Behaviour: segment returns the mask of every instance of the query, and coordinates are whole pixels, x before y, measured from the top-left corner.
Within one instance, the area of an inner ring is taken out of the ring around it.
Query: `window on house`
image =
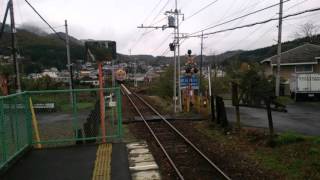
[[[313,65],[297,65],[296,68],[296,72],[298,73],[309,72],[313,72]]]

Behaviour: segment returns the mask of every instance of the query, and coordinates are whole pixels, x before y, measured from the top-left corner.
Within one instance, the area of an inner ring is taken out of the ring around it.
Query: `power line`
[[[48,25],[53,32],[57,35],[60,40],[65,41],[56,31],[42,16],[40,14],[28,1],[29,0],[25,0],[25,1],[37,15]]]
[[[166,55],[169,51],[169,47],[167,47],[163,52],[163,54],[162,52],[160,56],[162,56]]]
[[[265,27],[262,25],[260,26],[259,26],[252,31],[248,33],[248,35],[243,38],[235,43],[233,45],[230,49],[230,50],[234,50],[236,46],[238,46],[243,41],[248,39],[248,37],[252,36],[254,34],[263,27]],[[260,35],[255,39],[257,40],[253,40],[250,44],[246,45],[244,49],[248,49],[250,47],[255,44],[270,31],[273,27],[270,27]],[[296,3],[291,6],[287,8],[286,7],[286,11],[291,9],[308,1],[309,0],[303,0],[303,1]],[[286,19],[286,21],[291,20],[298,19],[302,18],[317,15],[315,14],[311,14],[311,15],[300,17],[294,18],[290,18]],[[269,18],[273,18],[277,15],[274,15]]]
[[[253,45],[254,44],[258,43],[256,42],[258,41],[268,33],[273,27],[271,27],[269,28],[257,38],[256,39],[256,40],[252,42],[248,45],[244,46],[247,47],[244,49],[246,49]],[[244,38],[242,39],[231,48],[232,49],[241,42],[246,39],[250,36],[251,36],[255,33],[260,29],[264,26],[263,25],[258,27],[255,30],[250,33]],[[308,1],[309,0],[304,0],[302,1],[297,3],[285,9],[285,11],[287,11],[291,9]],[[277,15],[274,15],[270,18],[273,18]],[[286,20],[286,21],[291,20],[291,18],[287,19]]]
[[[260,12],[277,6],[281,3],[276,3],[278,4],[274,4],[258,10],[252,12],[241,16],[227,21],[220,23],[216,25],[211,26],[201,30],[199,30],[195,32],[191,33],[191,35],[193,34],[197,34],[197,33],[211,29],[219,26],[224,25],[229,23],[240,19],[246,17]],[[284,3],[288,2],[291,0],[287,0],[282,3]]]
[[[150,12],[146,18],[144,20],[142,24],[146,22],[154,11],[155,11],[162,1],[163,0],[159,0],[158,2]]]
[[[266,20],[253,23],[235,27],[221,30],[207,33],[204,33],[204,35],[210,35],[224,32],[238,29],[242,29],[243,28],[255,26],[261,24],[265,24],[272,21],[278,20],[278,18],[271,18]],[[311,12],[319,11],[320,9],[320,7],[316,8],[310,9],[303,11],[302,11],[292,14],[287,15],[282,18],[283,19],[284,19],[295,16]],[[196,37],[200,37],[201,35],[190,35],[182,37],[183,38]]]
[[[167,0],[167,1],[158,13],[153,19],[150,24],[151,24],[157,19],[155,18],[159,18],[158,17],[163,11],[166,7],[170,1],[171,0]]]
[[[151,25],[151,26],[163,21],[164,20],[168,18],[166,16],[157,21],[149,25]]]
[[[202,11],[214,4],[219,0],[214,0],[214,1],[201,8],[197,11],[195,12],[191,15],[185,18],[185,21],[200,13]]]
[[[163,44],[166,43],[169,38],[170,38],[171,34],[169,34],[159,45],[159,46],[152,51],[152,53],[156,51],[161,47],[162,47]]]
[[[131,45],[133,46],[129,49],[132,49],[141,41],[144,36],[154,31],[155,31],[155,29],[151,29],[153,30],[147,31],[145,30],[138,38],[134,45]],[[167,2],[163,5],[161,9],[158,13],[152,20],[150,23],[150,25],[155,24],[155,23],[153,23],[163,11],[170,1],[171,0],[167,0]],[[160,0],[153,9],[152,13],[158,6],[159,6],[162,0]],[[143,22],[142,24],[149,18],[148,16]],[[160,20],[156,22],[157,23],[161,21]],[[162,21],[164,18],[161,19],[161,20]]]
[[[216,43],[219,44],[219,40],[220,41],[223,39],[224,40],[234,32],[232,31],[228,33],[229,34],[224,35],[224,37],[218,40]],[[262,2],[262,1],[257,2],[259,3],[255,3],[255,4],[250,6],[252,9],[256,7],[256,6]],[[235,26],[239,26],[247,17],[244,18],[238,22]],[[249,7],[245,8],[245,11],[247,8]]]

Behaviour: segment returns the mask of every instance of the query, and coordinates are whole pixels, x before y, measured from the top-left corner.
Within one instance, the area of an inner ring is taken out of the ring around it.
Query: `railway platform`
[[[122,143],[113,143],[111,144],[89,145],[67,147],[36,150],[29,151],[1,176],[0,177],[1,180],[44,180],[42,179],[51,180],[75,180],[73,179],[82,180],[110,180],[108,179],[116,180],[131,179],[128,160],[126,145]]]

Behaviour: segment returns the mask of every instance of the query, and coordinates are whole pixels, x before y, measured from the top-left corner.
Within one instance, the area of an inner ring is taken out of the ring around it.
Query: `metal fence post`
[[[267,113],[268,119],[269,128],[270,136],[273,137],[274,132],[273,123],[272,116],[271,107],[270,103],[271,105],[271,99],[269,98],[268,97],[265,101],[267,109]]]
[[[31,146],[33,143],[33,135],[32,124],[31,109],[29,101],[30,95],[27,93],[25,93],[24,96],[24,100],[25,104],[24,102],[25,111],[26,121],[26,125],[28,140],[28,144]]]
[[[20,134],[19,133],[18,118],[18,113],[17,100],[18,96],[13,97],[14,101],[13,100],[14,104],[14,122],[15,126],[14,128],[15,134],[14,132],[15,136],[15,142],[16,144],[15,143],[16,150],[17,152],[20,148],[20,143],[18,142],[20,142],[19,138]]]
[[[235,105],[236,119],[237,128],[239,131],[239,133],[241,128],[240,117],[239,101],[238,92],[238,84],[234,82],[232,82],[232,103],[234,107]]]
[[[72,108],[73,116],[72,121],[73,125],[74,137],[77,142],[78,139],[78,126],[77,119],[78,121],[77,112],[76,93],[72,90],[74,89],[70,90],[72,95]]]
[[[214,122],[216,120],[215,113],[215,101],[214,103],[215,99],[214,95],[212,95],[210,96],[211,100],[210,98],[211,102],[211,107],[212,121]]]
[[[117,93],[117,107],[118,123],[118,135],[120,139],[122,136],[122,132],[123,134],[122,129],[122,99],[120,91],[120,88],[118,88],[116,89]]]
[[[7,156],[7,151],[5,139],[6,139],[4,127],[4,123],[5,119],[4,114],[4,105],[3,101],[5,100],[1,99],[0,102],[0,130],[1,138],[0,138],[2,146],[2,151],[1,149],[3,160],[2,158],[1,166],[2,164],[2,163],[6,162]]]

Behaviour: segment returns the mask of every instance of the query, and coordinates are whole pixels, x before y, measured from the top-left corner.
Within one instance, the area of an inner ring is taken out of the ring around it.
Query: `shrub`
[[[304,141],[305,140],[304,136],[298,134],[293,132],[288,132],[284,133],[278,136],[276,140],[276,143],[280,145],[295,143]]]

